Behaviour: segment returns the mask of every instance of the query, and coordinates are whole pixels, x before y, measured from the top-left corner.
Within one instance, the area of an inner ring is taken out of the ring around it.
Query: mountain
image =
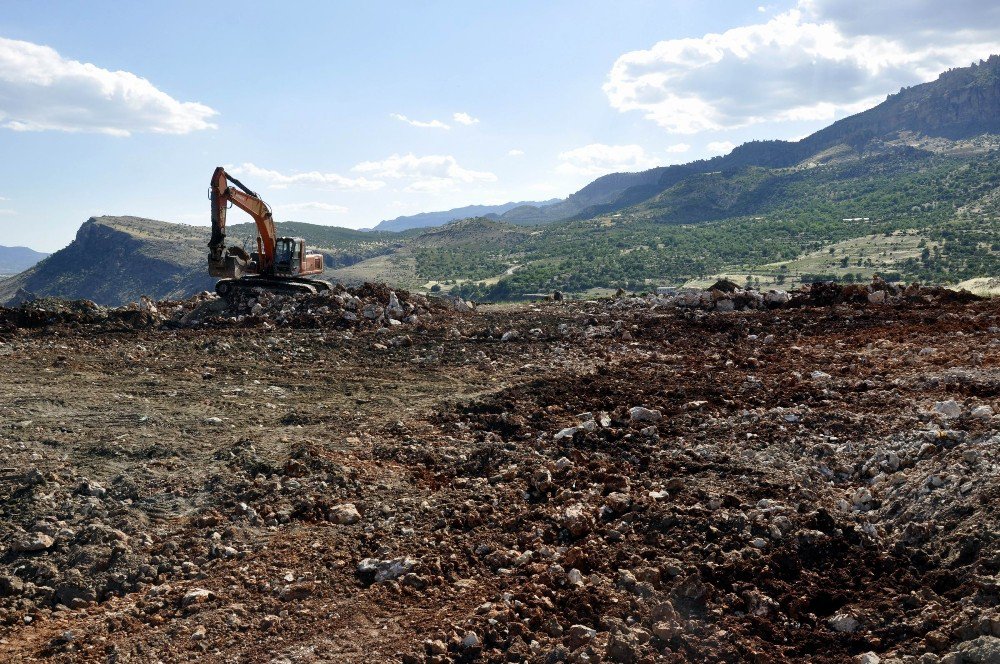
[[[36,251],[26,247],[12,247],[0,246],[0,275],[8,275],[15,274],[29,268],[41,260],[48,256],[48,254]]]
[[[543,208],[522,205],[500,216],[504,221],[520,224],[539,224],[574,218],[580,219],[623,209],[663,192],[691,175],[716,172],[726,172],[754,166],[773,168],[790,167],[814,157],[830,157],[825,152],[833,150],[840,157],[851,156],[886,141],[900,140],[902,134],[910,134],[909,138],[962,140],[988,133],[1000,133],[1000,55],[991,55],[988,59],[964,68],[953,69],[943,73],[934,81],[903,89],[873,108],[841,120],[799,141],[766,140],[749,142],[734,149],[729,154],[687,164],[656,168],[637,173],[616,173],[601,177],[559,203]]]
[[[0,303],[25,292],[41,296],[57,296],[89,299],[101,304],[119,304],[136,300],[143,294],[159,299],[179,297],[214,287],[214,281],[209,278],[205,269],[207,234],[204,229],[128,216],[91,218],[80,227],[73,242],[21,273],[0,283]]]
[[[562,199],[552,199],[544,202],[511,202],[498,205],[472,205],[444,211],[422,213],[406,216],[401,216],[391,220],[385,220],[376,225],[373,230],[382,231],[392,231],[396,232],[419,228],[438,227],[452,221],[475,217],[499,216],[514,208],[523,207],[529,207],[535,209],[544,208],[560,201]]]

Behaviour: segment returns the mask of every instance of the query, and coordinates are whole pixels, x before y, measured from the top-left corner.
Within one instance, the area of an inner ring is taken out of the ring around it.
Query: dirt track
[[[1000,387],[1000,302],[912,302],[897,306],[852,305],[719,313],[652,307],[644,300],[556,303],[466,314],[440,312],[422,324],[390,331],[276,328],[128,330],[125,323],[9,325],[0,337],[0,444],[3,450],[0,580],[0,659],[7,661],[568,661],[848,661],[871,651],[886,660],[972,651],[1000,634],[998,611]]]

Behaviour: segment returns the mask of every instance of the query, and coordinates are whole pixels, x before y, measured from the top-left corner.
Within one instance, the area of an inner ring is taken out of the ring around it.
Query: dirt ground
[[[721,313],[661,306],[652,298],[546,303],[464,313],[441,310],[392,328],[334,325],[150,326],[138,316],[26,315],[0,309],[0,660],[126,662],[559,662],[958,662],[987,661],[1000,636],[1000,484],[1000,303],[936,297],[888,305],[842,304]]]

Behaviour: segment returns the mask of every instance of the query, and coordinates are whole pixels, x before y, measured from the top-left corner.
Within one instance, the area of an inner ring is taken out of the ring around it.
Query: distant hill
[[[14,247],[0,246],[0,275],[10,275],[15,274],[29,268],[50,254],[35,251],[26,247]]]
[[[475,217],[482,217],[499,216],[512,209],[520,207],[543,208],[558,202],[562,199],[553,199],[542,202],[510,202],[498,205],[472,205],[443,211],[419,213],[414,215],[401,216],[391,220],[382,221],[373,228],[378,231],[402,231],[419,228],[438,227],[452,221]]]

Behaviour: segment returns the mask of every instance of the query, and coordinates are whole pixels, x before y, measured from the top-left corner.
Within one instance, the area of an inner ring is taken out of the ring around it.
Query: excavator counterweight
[[[221,278],[215,289],[221,296],[231,296],[240,290],[263,288],[274,291],[312,293],[333,288],[329,282],[306,277],[323,273],[323,255],[307,251],[303,238],[279,237],[269,206],[254,192],[225,172],[224,167],[217,167],[213,173],[210,188],[212,234],[209,243],[208,267],[210,276]],[[238,246],[226,246],[226,213],[230,203],[247,212],[254,220],[257,232],[257,250],[250,254]]]

